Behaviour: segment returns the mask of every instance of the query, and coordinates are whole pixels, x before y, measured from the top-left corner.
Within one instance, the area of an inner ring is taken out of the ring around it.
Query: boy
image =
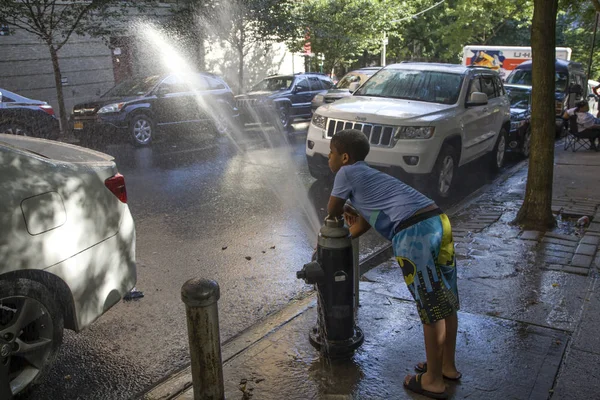
[[[459,308],[453,240],[448,219],[433,201],[399,180],[368,166],[364,161],[370,149],[369,141],[361,131],[351,129],[341,131],[334,135],[330,144],[329,167],[336,176],[328,206],[329,217],[345,217],[353,238],[361,235],[373,227],[392,242],[395,256],[402,270],[405,281],[417,304],[417,308],[423,324],[427,362],[418,364],[415,368],[421,374],[405,376],[404,385],[409,390],[437,399],[448,399],[443,378],[457,380],[462,378],[455,365],[455,352],[458,323],[457,314]],[[359,214],[353,216],[343,208],[348,198]]]
[[[585,100],[581,100],[576,103],[574,108],[569,109],[564,112],[563,119],[569,119],[572,115],[577,115],[578,132],[583,134],[578,136],[584,139],[590,139],[590,148],[597,151],[600,150],[596,146],[597,139],[600,138],[600,119],[593,116],[589,111],[589,103]]]

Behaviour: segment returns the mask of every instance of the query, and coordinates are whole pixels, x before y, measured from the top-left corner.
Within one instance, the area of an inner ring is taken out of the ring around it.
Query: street
[[[280,135],[271,128],[262,131],[256,125],[247,129],[245,138],[236,140],[207,133],[190,133],[162,136],[150,147],[136,148],[127,143],[114,143],[97,149],[114,156],[120,171],[126,178],[129,205],[136,224],[137,242],[138,290],[144,292],[144,298],[118,304],[79,335],[66,330],[63,346],[47,378],[29,394],[29,399],[128,399],[189,363],[186,323],[180,290],[183,283],[194,276],[218,280],[221,292],[219,307],[221,338],[224,342],[287,304],[290,300],[305,297],[312,289],[296,278],[295,273],[310,259],[319,223],[322,219],[331,187],[328,183],[314,180],[308,173],[304,152],[308,124],[299,122],[291,133]],[[456,192],[444,207],[453,205],[494,178],[479,161],[460,170]],[[385,246],[386,241],[374,232],[370,232],[361,239],[361,259]],[[509,166],[518,161],[519,157],[510,157]],[[314,206],[318,213],[306,212]]]

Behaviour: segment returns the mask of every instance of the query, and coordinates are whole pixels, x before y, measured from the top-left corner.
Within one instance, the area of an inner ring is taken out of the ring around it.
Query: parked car
[[[119,301],[136,284],[135,245],[135,227],[128,207],[125,182],[111,156],[84,148],[55,141],[11,135],[0,134],[0,219],[2,226],[0,233],[0,385],[0,398],[6,398],[6,379],[8,375],[12,394],[23,393],[42,379],[52,363],[61,343],[64,328],[78,332],[85,328]]]
[[[236,96],[236,103],[244,123],[273,122],[281,123],[284,129],[289,128],[294,119],[303,118],[308,118],[312,117],[311,101],[317,94],[322,93],[333,87],[333,81],[326,75],[315,73],[306,73],[293,75],[278,75],[265,78],[252,88],[248,93]]]
[[[182,128],[203,125],[212,127],[218,133],[223,133],[228,129],[230,124],[235,124],[238,113],[232,92],[228,85],[216,75],[205,73],[197,73],[190,75],[169,74],[138,77],[121,82],[95,101],[78,104],[73,107],[71,122],[74,135],[85,143],[113,136],[129,138],[135,145],[145,146],[150,144],[159,128]]]
[[[582,64],[577,62],[557,59],[555,63],[555,116],[556,130],[555,132],[557,137],[564,135],[566,131],[565,125],[562,116],[566,109],[574,107],[574,104],[581,99],[588,98],[588,90],[587,77]],[[506,79],[506,84],[511,84],[532,86],[532,60],[521,63],[517,66]]]
[[[319,107],[324,104],[331,103],[342,98],[350,96],[352,94],[349,89],[351,83],[357,82],[361,85],[374,74],[382,68],[380,67],[366,67],[347,73],[339,82],[335,84],[333,88],[321,94],[316,95],[313,99],[311,105],[313,112]]]
[[[484,156],[488,156],[491,168],[497,170],[503,166],[506,146],[506,139],[510,126],[509,102],[499,75],[487,68],[445,64],[419,63],[401,63],[385,67],[372,77],[351,96],[321,107],[315,112],[308,130],[306,152],[309,169],[312,175],[318,178],[328,173],[327,160],[330,140],[339,130],[353,128],[363,131],[369,139],[371,149],[366,161],[370,164],[403,179],[438,198],[448,197],[453,185],[457,167]]]
[[[509,150],[521,152],[524,157],[528,157],[531,149],[531,100],[532,90],[531,86],[521,85],[513,85],[505,84],[504,86],[509,96],[510,102],[510,107],[511,123],[507,141]]]
[[[51,105],[43,101],[30,99],[4,89],[0,88],[0,134],[9,134],[38,137],[52,139],[58,138],[60,130],[58,120]]]

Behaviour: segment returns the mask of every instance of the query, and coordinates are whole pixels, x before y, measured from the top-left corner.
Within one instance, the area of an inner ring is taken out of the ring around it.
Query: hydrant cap
[[[216,281],[208,279],[194,278],[185,282],[181,289],[181,296],[182,300],[187,306],[194,307],[206,307],[218,301],[220,297],[220,292],[218,283]]]

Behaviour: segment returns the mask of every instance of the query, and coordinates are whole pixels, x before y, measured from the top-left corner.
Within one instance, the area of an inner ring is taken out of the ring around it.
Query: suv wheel
[[[291,124],[290,122],[289,107],[286,105],[284,105],[278,108],[278,122],[282,124],[281,125],[284,130],[288,130]]]
[[[134,145],[139,146],[146,146],[150,144],[153,138],[154,129],[154,125],[152,120],[147,116],[143,114],[135,116],[131,121],[130,126],[131,135]]]
[[[0,394],[11,390],[13,395],[23,394],[38,382],[48,370],[56,355],[62,341],[64,321],[63,316],[58,307],[55,298],[49,289],[37,282],[25,279],[0,281],[0,303],[1,307],[0,312],[0,375],[9,377],[8,382],[1,382]]]
[[[444,144],[434,166],[432,177],[433,190],[432,195],[437,198],[446,198],[450,196],[453,181],[457,166],[457,153],[454,147],[448,144]]]
[[[495,145],[493,150],[490,154],[490,161],[491,169],[495,172],[499,171],[504,165],[505,160],[506,148],[506,138],[507,136],[505,128],[502,128],[499,134]]]

